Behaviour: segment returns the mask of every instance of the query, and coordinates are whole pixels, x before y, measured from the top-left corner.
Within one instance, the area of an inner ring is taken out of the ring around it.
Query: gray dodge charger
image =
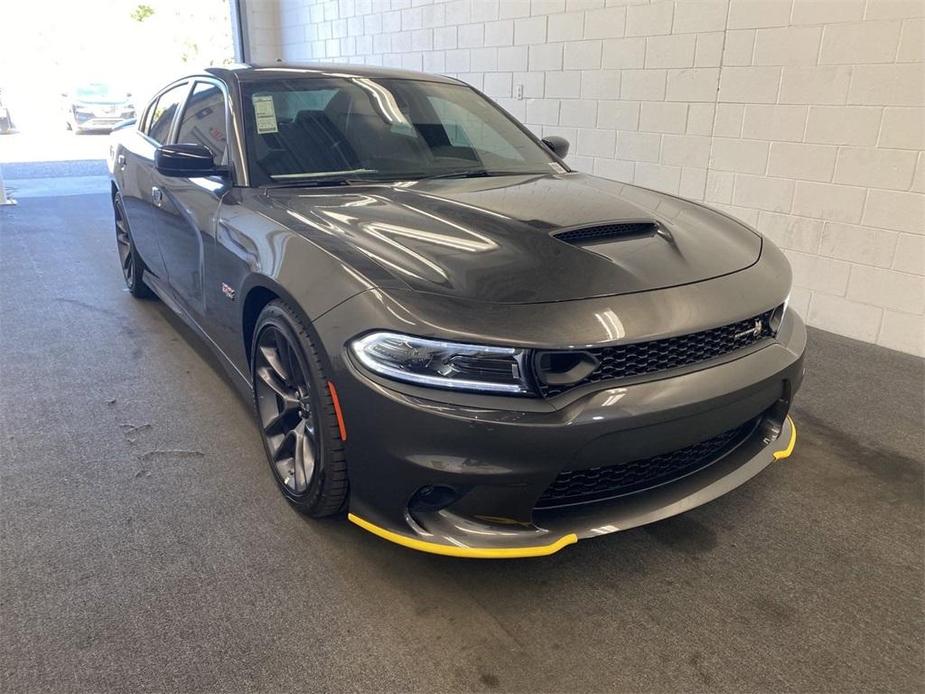
[[[564,161],[569,143],[558,137],[539,139],[485,96],[457,80],[434,75],[342,65],[286,66],[215,68],[174,81],[159,92],[138,118],[115,131],[110,156],[117,247],[127,287],[135,297],[158,296],[202,336],[252,403],[269,466],[283,495],[300,511],[315,517],[339,514],[384,539],[418,550],[459,557],[525,557],[551,554],[579,540],[657,521],[703,504],[739,486],[793,450],[796,432],[787,412],[802,379],[806,328],[787,304],[792,278],[786,258],[766,238],[721,212],[670,195],[573,171]]]

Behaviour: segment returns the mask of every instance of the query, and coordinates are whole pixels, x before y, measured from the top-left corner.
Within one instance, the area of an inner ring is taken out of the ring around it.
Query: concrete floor
[[[341,520],[308,521],[290,509],[274,487],[247,404],[235,395],[212,356],[159,302],[136,302],[123,290],[106,194],[84,194],[87,182],[34,180],[102,175],[98,164],[4,167],[10,185],[24,193],[17,207],[0,209],[0,690],[6,692],[79,691],[705,691],[922,691],[923,669],[923,361],[813,330],[806,379],[794,414],[801,433],[795,455],[718,501],[666,522],[581,543],[547,559],[478,563],[419,554],[388,544]]]

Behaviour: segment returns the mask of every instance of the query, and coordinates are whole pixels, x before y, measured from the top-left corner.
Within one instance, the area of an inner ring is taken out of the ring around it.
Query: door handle
[[[126,159],[124,155],[120,153],[117,157],[117,164],[122,168],[124,168],[126,164]]]
[[[155,205],[159,207],[161,205],[163,197],[163,193],[161,189],[156,186],[152,186],[151,192],[152,200]]]

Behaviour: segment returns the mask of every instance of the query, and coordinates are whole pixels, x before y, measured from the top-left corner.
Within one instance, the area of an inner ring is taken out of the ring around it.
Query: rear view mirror
[[[211,151],[202,144],[173,144],[158,147],[155,152],[155,166],[158,172],[165,176],[174,177],[190,177],[227,176],[229,172],[226,167],[216,165]]]
[[[569,142],[565,138],[558,136],[548,136],[541,141],[555,154],[561,159],[563,159],[567,156],[570,146]]]

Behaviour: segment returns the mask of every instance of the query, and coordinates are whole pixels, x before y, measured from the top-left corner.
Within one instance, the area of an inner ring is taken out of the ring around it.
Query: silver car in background
[[[76,132],[97,131],[108,132],[121,122],[135,117],[135,109],[131,92],[104,82],[95,82],[79,85],[71,91],[62,94],[65,100],[65,120],[67,129]]]

